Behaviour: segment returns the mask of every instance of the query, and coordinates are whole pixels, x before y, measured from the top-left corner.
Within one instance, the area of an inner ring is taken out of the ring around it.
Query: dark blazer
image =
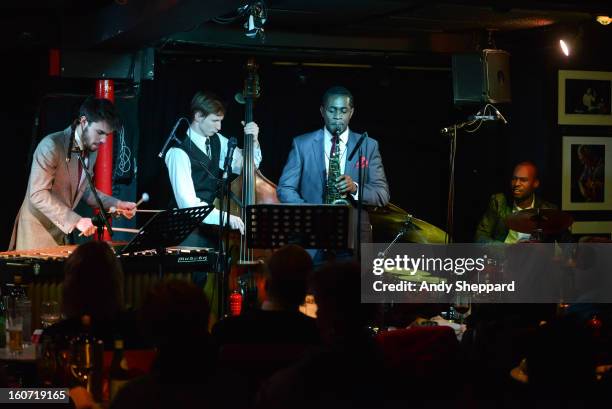
[[[325,154],[324,149],[324,130],[320,129],[294,138],[291,150],[278,184],[277,193],[280,201],[284,203],[300,203],[323,204],[326,181]],[[367,168],[363,189],[363,204],[371,206],[386,206],[389,202],[390,196],[387,182],[377,141],[368,136],[362,145],[362,155],[365,159]],[[349,175],[354,181],[358,183],[358,171],[359,155],[355,155],[353,159],[345,164],[345,174]],[[346,160],[361,135],[349,131]]]

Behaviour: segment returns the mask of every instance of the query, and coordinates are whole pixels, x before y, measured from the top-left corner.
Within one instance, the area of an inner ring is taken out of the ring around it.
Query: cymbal
[[[371,223],[373,227],[374,242],[391,242],[400,231],[404,232],[399,242],[418,243],[425,244],[429,243],[436,244],[444,244],[446,241],[446,233],[441,229],[423,220],[414,217],[395,205],[389,204],[387,207],[374,209],[369,212]]]
[[[434,276],[429,272],[420,270],[416,270],[415,272],[408,272],[403,270],[390,269],[384,271],[390,274],[403,281],[417,282],[419,283],[424,281],[428,283],[438,284],[444,279],[440,277]]]
[[[508,227],[513,230],[524,233],[531,233],[540,229],[545,234],[552,234],[561,233],[572,225],[573,219],[569,213],[555,209],[545,209],[536,208],[523,210],[516,213],[509,215],[506,220]]]

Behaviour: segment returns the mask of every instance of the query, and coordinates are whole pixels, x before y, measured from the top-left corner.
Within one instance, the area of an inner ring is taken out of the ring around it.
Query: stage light
[[[258,36],[263,37],[264,31],[264,25],[267,19],[267,9],[265,4],[263,0],[259,0],[251,3],[245,11],[249,14],[244,25],[245,31],[246,29],[245,35],[250,38],[254,38]]]
[[[562,51],[565,56],[569,56],[570,52],[570,49],[567,43],[562,39],[558,41],[560,42],[559,43]]]
[[[252,38],[260,37],[263,42],[264,38],[264,25],[267,20],[267,7],[264,0],[245,0],[247,1],[234,12],[225,15],[214,17],[211,21],[221,24],[230,24],[243,18],[246,18],[243,25],[245,30],[245,36]]]
[[[596,17],[596,21],[600,24],[605,26],[608,25],[612,22],[612,18],[611,18],[608,16],[600,15]]]

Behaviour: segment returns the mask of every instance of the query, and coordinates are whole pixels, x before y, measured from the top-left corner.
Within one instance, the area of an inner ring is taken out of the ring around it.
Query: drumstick
[[[144,202],[148,202],[150,197],[149,197],[148,193],[144,192],[142,195],[140,200],[136,202],[136,206],[134,207],[137,207]]]
[[[139,229],[125,228],[117,227],[113,227],[113,231],[122,232],[131,233],[135,234],[139,232]],[[82,231],[79,235],[79,237],[83,236],[83,232]],[[105,226],[104,228],[106,230],[107,230]]]
[[[136,202],[135,207],[136,211],[138,211],[137,207],[144,202],[148,202],[150,198],[149,194],[145,192],[141,194],[141,198]],[[122,215],[125,210],[116,208],[117,207],[113,206],[109,208],[109,214],[110,214],[116,217]]]
[[[139,232],[139,229],[128,228],[114,227],[113,226],[113,231],[122,232],[131,233],[135,234]]]

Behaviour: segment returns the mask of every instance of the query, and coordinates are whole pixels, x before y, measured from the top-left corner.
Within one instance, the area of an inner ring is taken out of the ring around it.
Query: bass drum
[[[388,206],[369,209],[370,220],[372,227],[373,243],[389,243],[395,239],[400,232],[404,233],[397,242],[410,243],[433,244],[443,244],[447,242],[447,235],[445,231],[429,223],[414,217],[396,205],[389,203]]]

